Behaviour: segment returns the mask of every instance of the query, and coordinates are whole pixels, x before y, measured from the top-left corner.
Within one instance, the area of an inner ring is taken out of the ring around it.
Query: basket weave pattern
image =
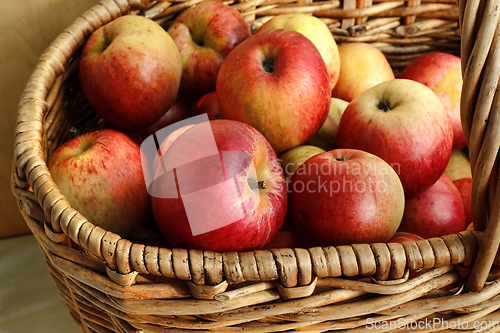
[[[53,41],[40,58],[19,103],[11,190],[18,200],[20,210],[41,247],[51,274],[75,321],[87,332],[270,332],[368,331],[367,321],[380,322],[403,320],[398,324],[438,319],[443,324],[459,321],[470,323],[477,321],[500,321],[500,258],[497,254],[500,241],[500,191],[496,191],[499,179],[497,154],[500,146],[498,84],[500,75],[499,10],[497,1],[411,0],[402,1],[336,0],[313,1],[271,0],[230,1],[226,2],[241,12],[253,31],[275,15],[293,12],[313,13],[327,24],[338,44],[360,41],[373,44],[385,53],[396,74],[411,61],[426,52],[436,50],[461,55],[464,80],[461,109],[465,136],[468,142],[473,175],[473,217],[479,231],[461,233],[417,242],[409,241],[402,244],[355,244],[346,246],[285,249],[219,253],[186,249],[172,249],[136,243],[95,226],[70,206],[52,179],[46,164],[48,157],[61,144],[76,134],[98,128],[100,120],[88,104],[78,85],[78,62],[82,45],[95,29],[125,14],[145,15],[166,28],[180,12],[203,1],[103,0],[78,18]],[[414,279],[409,279],[410,270],[430,269]]]

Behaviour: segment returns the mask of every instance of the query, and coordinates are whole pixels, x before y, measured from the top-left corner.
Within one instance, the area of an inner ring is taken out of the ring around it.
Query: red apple
[[[218,2],[203,2],[182,12],[169,27],[168,31],[178,48],[182,62],[182,77],[180,91],[187,96],[194,98],[215,90],[216,79],[222,62],[231,50],[242,41],[251,36],[250,28],[241,14],[235,9],[225,4]]]
[[[338,149],[315,155],[303,163],[296,171],[291,179],[289,186],[289,207],[287,217],[288,224],[296,239],[306,246],[334,246],[358,243],[387,242],[394,234],[398,228],[403,215],[404,205],[404,194],[401,182],[395,171],[385,162],[375,155],[358,150],[344,149]]]
[[[460,105],[460,100],[463,81],[462,83],[461,61],[460,57],[448,53],[440,52],[429,52],[419,57],[413,61],[400,73],[399,78],[410,79],[424,84],[436,93],[443,103],[450,119],[453,129],[453,149],[461,149],[466,147],[466,142],[463,131],[461,122]]]
[[[167,150],[173,143],[177,138],[181,136],[184,132],[188,130],[194,126],[194,124],[189,124],[180,127],[168,135],[162,142],[159,149],[160,149],[161,155],[164,155]]]
[[[126,15],[110,22],[106,25],[97,29],[88,39],[82,52],[79,73],[81,87],[91,106],[102,118],[112,125],[126,129],[135,129],[151,125],[167,112],[176,100],[180,84],[182,67],[178,50],[172,39],[162,27],[153,21],[144,17],[135,15]]]
[[[196,100],[194,104],[190,114],[191,116],[200,115],[206,113],[210,120],[219,119],[221,118],[220,111],[217,100],[217,95],[215,91],[213,91],[202,96]]]
[[[118,131],[126,135],[131,139],[138,145],[140,146],[143,141],[143,137],[140,135],[135,131],[122,129],[115,126],[107,125],[106,127],[93,129],[88,132],[90,132],[107,129],[108,130]]]
[[[154,135],[144,139],[141,145],[141,158],[142,166],[145,182],[147,185],[149,191],[151,191],[151,185],[153,182],[157,173],[157,170],[161,163],[162,157],[174,141],[187,130],[194,126],[194,124],[188,124],[175,129],[170,133],[170,128],[163,129],[158,132],[155,132]],[[156,146],[156,142],[162,142],[159,147]],[[151,196],[155,194],[150,192]]]
[[[218,76],[216,89],[218,102],[222,118],[240,121],[250,125],[260,131],[278,154],[303,143],[310,139],[320,128],[328,115],[330,100],[329,77],[324,61],[314,44],[305,36],[295,31],[282,29],[261,32],[252,36],[233,49],[222,65]]]
[[[92,223],[104,229],[126,237],[143,222],[149,212],[149,197],[145,184],[141,167],[140,147],[128,136],[118,131],[112,130],[102,130],[81,135],[61,145],[49,158],[48,167],[55,182],[70,204]]]
[[[472,203],[471,198],[472,182],[472,178],[464,178],[453,180],[454,185],[456,186],[461,196],[464,208],[466,223],[468,225],[472,223]]]
[[[303,13],[290,13],[277,15],[272,18],[260,27],[254,34],[269,30],[280,29],[284,29],[293,30],[301,33],[312,41],[321,55],[326,65],[330,80],[330,84],[331,90],[337,83],[340,72],[340,60],[338,47],[327,25],[317,17]]]
[[[186,118],[191,108],[191,106],[188,100],[179,93],[176,100],[172,106],[161,118],[151,125],[149,126],[137,129],[136,132],[144,139],[163,128],[178,122]]]
[[[464,209],[460,194],[451,180],[444,174],[438,179],[438,181],[423,193],[411,200],[407,200],[402,221],[398,231],[402,231],[416,234],[426,239],[436,237],[457,233],[466,229],[466,223]]]
[[[338,46],[340,61],[340,73],[338,81],[332,92],[332,97],[338,98],[349,102],[353,100],[357,95],[378,84],[395,78],[394,73],[386,57],[379,49],[368,43],[357,42],[355,43],[346,43]]]
[[[276,236],[263,248],[265,249],[269,249],[290,248],[294,248],[298,246],[297,242],[291,231],[281,231],[276,234]]]
[[[267,141],[257,130],[243,123],[221,119],[194,125],[174,140],[162,156],[162,161],[152,186],[152,210],[159,227],[169,241],[177,247],[217,251],[242,251],[262,248],[275,236],[283,225],[287,208],[287,194],[285,181],[277,156]]]
[[[422,193],[439,179],[446,167],[451,154],[453,137],[452,128],[442,103],[433,91],[424,85],[415,81],[403,79],[394,79],[377,85],[357,96],[347,107],[343,114],[339,124],[337,136],[337,147],[363,150],[379,156],[393,167],[401,178],[407,200],[413,198]]]

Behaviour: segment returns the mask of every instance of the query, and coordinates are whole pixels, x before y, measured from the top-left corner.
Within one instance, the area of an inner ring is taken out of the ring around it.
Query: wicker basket
[[[360,244],[324,248],[264,250],[240,253],[227,253],[159,247],[131,241],[95,226],[69,205],[51,177],[45,162],[53,150],[71,137],[73,130],[84,132],[98,126],[99,120],[88,104],[78,85],[78,60],[84,40],[98,27],[124,14],[131,13],[150,17],[166,28],[182,10],[198,4],[203,0],[152,2],[145,0],[103,0],[74,21],[44,52],[27,84],[19,104],[12,178],[12,189],[24,218],[39,242],[52,276],[74,319],[85,332],[258,332],[395,331],[425,331],[484,328],[499,332],[500,310],[500,258],[496,257],[500,239],[500,191],[496,191],[499,176],[497,157],[500,141],[497,83],[500,76],[498,0],[459,1],[458,7],[454,0],[321,0],[254,0],[228,3],[242,13],[253,31],[274,15],[291,12],[313,13],[327,24],[338,43],[360,41],[372,43],[385,53],[396,73],[413,59],[427,51],[438,50],[461,55],[464,79],[461,110],[474,178],[473,191],[473,216],[478,231],[401,244]],[[409,270],[430,269],[416,278],[408,279]]]

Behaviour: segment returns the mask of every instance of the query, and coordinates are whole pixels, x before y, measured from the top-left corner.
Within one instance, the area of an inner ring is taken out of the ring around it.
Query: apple
[[[244,40],[251,36],[250,28],[241,14],[235,9],[225,4],[218,2],[203,2],[182,12],[167,30],[177,46],[182,60],[182,78],[179,90],[188,97],[197,98],[204,94],[215,90],[216,79],[221,65],[227,55],[233,48]]]
[[[293,248],[298,247],[297,241],[296,240],[291,231],[281,231],[276,234],[276,236],[262,249],[270,249],[289,248]]]
[[[397,174],[387,163],[377,156],[363,151],[351,149],[337,149],[313,156],[303,163],[296,171],[292,177],[289,185],[289,206],[287,218],[290,229],[298,241],[307,246],[335,246],[359,243],[386,242],[393,237],[399,226],[403,215],[405,198],[402,184]]]
[[[316,134],[312,138],[308,140],[306,144],[316,146],[328,151],[336,148],[336,139],[338,130],[338,126],[341,117],[345,109],[349,103],[346,101],[336,98],[332,98],[331,100],[329,112],[328,116],[326,120]]]
[[[466,224],[464,209],[461,196],[458,190],[450,179],[444,173],[438,180],[438,181],[423,193],[413,199],[407,200],[402,221],[398,231],[413,233],[418,235],[426,239],[434,237],[438,237],[450,234],[454,234],[465,230]]]
[[[148,228],[143,225],[137,228],[127,239],[133,243],[139,243],[146,246],[153,246],[167,248],[172,248],[172,246],[165,238],[162,234],[155,229]]]
[[[367,43],[358,42],[342,44],[338,46],[340,61],[340,75],[337,83],[332,92],[332,97],[339,98],[348,102],[352,101],[357,95],[378,84],[395,78],[394,73],[384,54],[377,48]]]
[[[160,130],[160,132],[156,132],[150,137],[143,140],[140,146],[141,150],[141,160],[144,179],[150,195],[154,196],[155,194],[151,186],[158,172],[157,171],[162,162],[162,157],[173,142],[187,130],[194,126],[194,124],[188,124],[175,129],[170,134],[170,129]],[[161,142],[160,147],[156,146],[156,142]],[[167,131],[165,134],[164,131]]]
[[[131,139],[138,145],[140,146],[143,141],[143,137],[140,135],[135,131],[129,130],[125,130],[105,123],[103,124],[104,126],[103,127],[99,126],[95,128],[93,128],[87,131],[88,132],[93,132],[106,129],[111,130],[118,131],[126,135]]]
[[[323,149],[315,146],[306,145],[302,145],[293,148],[279,155],[279,157],[285,178],[288,183],[296,170],[302,164],[308,159],[313,156],[317,154],[325,152]]]
[[[188,130],[194,126],[196,125],[192,124],[187,124],[189,125],[182,126],[179,128],[175,130],[166,137],[162,142],[159,149],[161,153],[161,155],[165,154],[168,148],[172,145],[174,141]],[[156,156],[159,157],[161,156]]]
[[[462,149],[466,147],[466,142],[462,127],[460,109],[460,103],[463,80],[462,82],[461,61],[460,57],[448,53],[440,52],[428,52],[414,60],[400,73],[399,78],[410,79],[424,84],[436,93],[443,103],[450,119],[453,129],[453,149]]]
[[[136,132],[144,139],[163,128],[178,122],[186,118],[191,108],[191,105],[187,99],[179,93],[176,100],[172,106],[161,118],[151,125],[141,128],[137,129]]]
[[[472,178],[471,166],[470,161],[467,155],[461,150],[452,150],[451,156],[444,172],[452,181],[463,178]]]
[[[276,154],[263,135],[253,128],[243,123],[224,119],[196,124],[177,137],[164,153],[152,186],[152,211],[159,228],[168,240],[176,247],[216,251],[220,252],[253,250],[261,248],[271,241],[281,229],[286,215],[288,194],[284,177]]]
[[[467,177],[469,178],[464,178],[452,180],[454,184],[458,190],[461,196],[465,214],[466,224],[468,225],[472,223],[472,202],[471,198],[472,184],[472,177]]]
[[[397,231],[394,235],[388,242],[389,243],[393,242],[394,243],[401,243],[407,241],[417,241],[425,239],[420,236],[412,233],[407,232]]]
[[[290,231],[288,224],[286,220],[286,217],[285,220],[280,231]]]
[[[141,156],[139,146],[128,136],[118,131],[106,129],[80,135],[64,143],[51,154],[48,161],[48,167],[54,181],[73,208],[79,211],[87,220],[95,225],[124,237],[130,235],[145,219],[149,211],[149,197],[145,184],[141,167]]]
[[[125,129],[135,129],[151,125],[159,119],[169,110],[176,100],[180,84],[182,67],[179,53],[175,44],[166,31],[158,24],[153,21],[142,16],[132,15],[126,15],[116,19],[94,31],[87,41],[82,51],[79,69],[80,85],[92,108],[105,120],[112,125]]]
[[[314,44],[302,34],[291,30],[277,29],[259,33],[247,39],[233,49],[222,64],[217,80],[216,89],[218,103],[222,118],[236,120],[247,124],[255,128],[263,134],[278,154],[306,142],[319,130],[328,115],[330,101],[329,78],[325,63]]]
[[[215,91],[213,91],[202,96],[196,100],[194,104],[190,114],[191,116],[200,115],[206,113],[209,119],[210,120],[219,119],[221,118],[220,111],[217,101],[217,95]]]
[[[275,16],[260,27],[254,34],[275,29],[285,29],[297,31],[311,40],[318,50],[322,57],[326,65],[329,76],[331,91],[338,81],[340,70],[340,60],[338,47],[332,34],[326,24],[318,18],[304,13],[290,13]]]
[[[442,103],[433,91],[424,85],[415,81],[403,79],[395,79],[381,83],[357,96],[347,107],[340,120],[337,137],[337,148],[348,148],[364,150],[380,157],[392,166],[397,172],[405,190],[406,200],[416,197],[436,182],[444,171],[451,155],[453,135],[451,125]]]

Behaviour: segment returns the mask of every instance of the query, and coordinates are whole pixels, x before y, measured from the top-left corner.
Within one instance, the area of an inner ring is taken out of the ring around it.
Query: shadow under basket
[[[79,54],[86,39],[95,29],[125,14],[144,15],[167,28],[179,13],[188,8],[200,4],[202,0],[151,2],[147,0],[104,0],[80,16],[52,42],[40,58],[20,99],[15,134],[15,153],[12,172],[12,190],[21,212],[39,243],[52,276],[76,323],[86,332],[284,332],[377,331],[381,332],[406,331],[468,330],[500,331],[500,259],[497,255],[500,239],[500,192],[498,188],[498,150],[500,145],[499,106],[497,85],[500,74],[498,1],[410,0],[403,1],[341,0],[310,1],[272,0],[230,1],[226,3],[240,11],[253,31],[276,14],[296,12],[312,13],[327,24],[338,44],[361,41],[372,44],[384,52],[396,74],[413,59],[429,51],[442,51],[461,56],[464,82],[461,104],[463,126],[468,145],[474,180],[472,194],[474,220],[482,231],[470,231],[426,240],[384,244],[356,244],[345,246],[283,249],[219,253],[208,251],[159,247],[129,240],[95,226],[70,206],[54,182],[46,164],[48,157],[58,146],[72,137],[72,132],[86,132],[99,126],[100,119],[91,108],[80,90],[78,79]],[[410,271],[428,270],[410,280]]]

